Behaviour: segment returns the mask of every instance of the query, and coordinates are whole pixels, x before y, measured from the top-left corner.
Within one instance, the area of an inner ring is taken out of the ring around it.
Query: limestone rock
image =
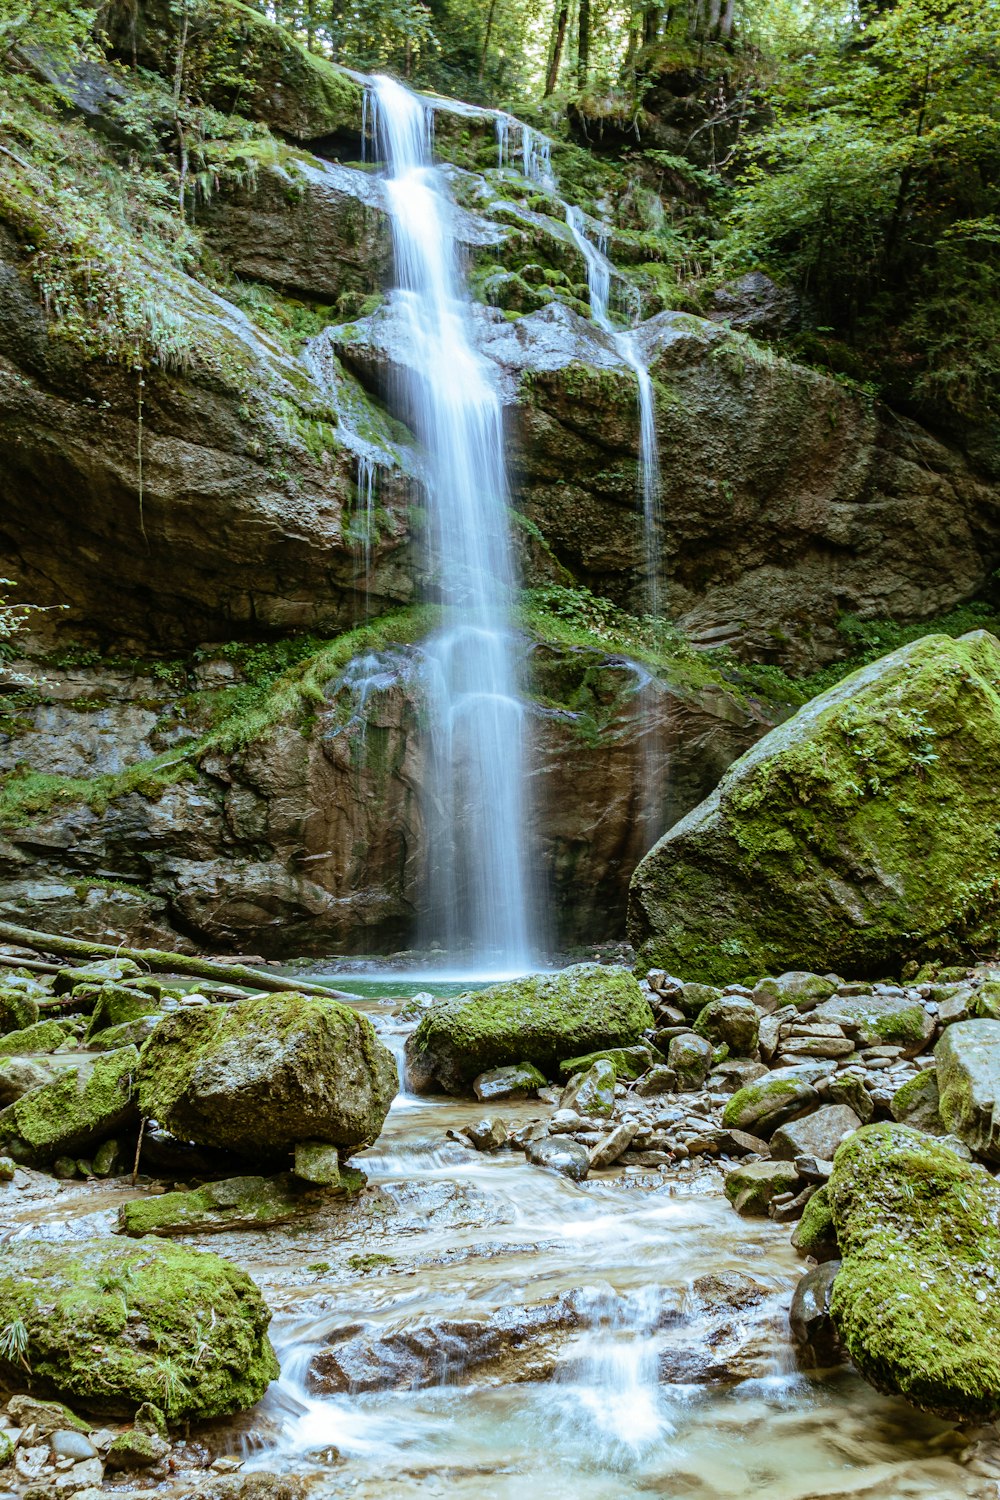
[[[417,1091],[427,1091],[435,1081],[448,1092],[461,1094],[484,1069],[527,1060],[552,1077],[561,1059],[576,1057],[601,1048],[631,1045],[652,1023],[652,1012],[634,977],[622,968],[581,963],[555,974],[543,974],[501,983],[477,993],[443,1001],[423,1016],[405,1045],[408,1075]]]
[[[862,1123],[870,1123],[874,1113],[874,1102],[860,1074],[847,1071],[833,1076],[829,1081],[826,1095],[830,1103],[846,1105],[857,1115]]]
[[[508,1132],[506,1124],[496,1117],[486,1117],[471,1126],[467,1127],[465,1133],[475,1148],[480,1151],[495,1151],[507,1143]]]
[[[766,1217],[771,1203],[776,1195],[793,1190],[798,1182],[798,1175],[793,1163],[782,1161],[764,1161],[739,1166],[728,1173],[724,1183],[726,1195],[739,1214],[746,1216]]]
[[[794,1161],[797,1157],[807,1156],[830,1162],[845,1136],[859,1128],[862,1122],[857,1114],[846,1105],[830,1104],[822,1107],[806,1117],[782,1126],[771,1137],[771,1151],[774,1158]]]
[[[70,1067],[52,1080],[22,1095],[0,1115],[0,1141],[25,1143],[33,1159],[47,1163],[68,1152],[76,1154],[88,1150],[122,1130],[140,1123],[135,1084],[140,1055],[135,1047],[127,1047],[98,1056],[91,1066]]]
[[[759,1008],[771,1011],[792,1003],[798,1011],[809,1011],[833,994],[836,987],[832,981],[819,975],[798,971],[790,971],[775,978],[765,977],[759,981],[752,992],[752,998]]]
[[[955,1133],[977,1153],[994,1162],[1000,1161],[1000,1022],[988,1018],[956,1023],[946,1029],[935,1048],[940,1116],[947,1130]]]
[[[844,1346],[861,1374],[880,1390],[901,1395],[914,1404],[947,1419],[988,1421],[1000,1411],[1000,1304],[988,1272],[1000,1263],[1000,1187],[983,1167],[964,1162],[940,1142],[908,1126],[889,1122],[868,1125],[847,1140],[837,1153],[829,1186],[830,1201],[844,1263],[833,1287],[832,1314]]]
[[[638,865],[631,883],[629,933],[644,966],[656,965],[708,980],[726,979],[735,968],[753,972],[784,967],[876,972],[931,951],[959,953],[994,946],[1000,933],[1000,886],[988,883],[1000,869],[996,837],[995,789],[1000,779],[1000,643],[981,630],[958,639],[929,635],[848,676],[763,739],[727,772],[714,794],[666,834]]]
[[[695,1031],[716,1045],[726,1045],[731,1054],[738,1057],[753,1057],[757,1047],[759,1013],[751,1000],[735,996],[725,995],[707,1005],[699,1014],[695,1023]]]
[[[337,1188],[341,1186],[342,1175],[338,1148],[322,1141],[299,1141],[294,1145],[294,1175],[302,1181],[327,1188]]]
[[[196,1232],[209,1233],[242,1228],[255,1228],[288,1222],[302,1212],[304,1195],[287,1175],[270,1179],[259,1177],[240,1177],[209,1183],[195,1190],[170,1192],[156,1196],[131,1199],[120,1206],[118,1216],[119,1229],[129,1236],[138,1237],[149,1234],[166,1237]]]
[[[777,1128],[819,1107],[820,1100],[816,1089],[795,1070],[779,1068],[769,1075],[738,1090],[726,1104],[722,1117],[722,1123],[725,1128],[746,1131],[769,1138]]]
[[[255,1405],[279,1370],[266,1333],[270,1315],[254,1283],[245,1273],[215,1255],[156,1240],[134,1243],[104,1238],[57,1245],[19,1241],[8,1246],[0,1266],[0,1322],[23,1321],[27,1335],[25,1358],[32,1375],[8,1365],[6,1377],[55,1395],[94,1413],[130,1417],[144,1399],[160,1404],[171,1422],[229,1415]]]
[[[711,1068],[713,1056],[713,1048],[710,1042],[690,1031],[671,1040],[668,1053],[668,1065],[677,1078],[677,1087],[680,1092],[692,1092],[701,1088]]]
[[[932,1135],[941,1136],[947,1133],[939,1108],[940,1104],[937,1074],[935,1068],[926,1068],[900,1086],[892,1096],[890,1108],[894,1120],[911,1125]]]
[[[672,1093],[677,1088],[678,1076],[676,1071],[668,1065],[657,1064],[652,1067],[637,1080],[634,1091],[637,1097],[646,1098]]]
[[[548,1136],[528,1143],[526,1153],[527,1159],[535,1165],[546,1167],[575,1181],[582,1181],[587,1175],[591,1165],[590,1155],[585,1146],[565,1136]]]
[[[343,1147],[361,1147],[377,1139],[398,1085],[395,1058],[378,1039],[368,1019],[339,1002],[283,993],[247,999],[230,1006],[206,1006],[181,1010],[165,1017],[143,1048],[139,1069],[139,1099],[143,1114],[155,1118],[178,1138],[267,1160],[279,1159],[300,1141],[316,1140]]]
[[[575,1073],[563,1091],[559,1103],[560,1109],[572,1109],[584,1116],[608,1117],[613,1113],[615,1097],[616,1070],[612,1062],[604,1057],[596,1061],[589,1069]]]
[[[919,1001],[913,998],[880,994],[871,994],[851,997],[838,997],[822,1003],[813,1014],[815,1020],[834,1023],[856,1038],[860,1046],[899,1045],[905,1055],[913,1055],[922,1050],[935,1031],[934,1019]]]
[[[485,1071],[473,1080],[473,1093],[480,1102],[490,1102],[502,1099],[520,1100],[528,1097],[547,1084],[544,1075],[530,1063],[519,1063]]]
[[[619,1124],[589,1152],[589,1164],[592,1169],[602,1169],[614,1165],[627,1150],[639,1132],[639,1126],[637,1122],[625,1119]]]

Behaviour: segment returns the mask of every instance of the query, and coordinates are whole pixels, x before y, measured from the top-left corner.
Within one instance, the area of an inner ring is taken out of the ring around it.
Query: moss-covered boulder
[[[729,769],[714,793],[666,834],[637,866],[630,888],[629,936],[640,952],[640,964],[711,981],[786,968],[875,974],[922,955],[960,956],[971,950],[990,950],[1000,937],[1000,703],[1000,642],[983,630],[961,637],[927,636],[846,677],[764,738]]]
[[[355,1150],[376,1140],[398,1087],[396,1060],[377,1037],[369,1020],[340,1002],[285,993],[250,998],[232,1005],[183,1009],[164,1018],[142,1049],[139,1070],[139,1102],[143,1115],[155,1118],[177,1138],[265,1160],[285,1157],[300,1140],[316,1140]]]
[[[0,1035],[29,1027],[37,1023],[39,1018],[39,1008],[36,994],[31,990],[13,982],[0,984]]]
[[[195,1232],[208,1233],[241,1228],[258,1228],[288,1222],[303,1210],[306,1200],[305,1191],[285,1173],[275,1177],[244,1176],[206,1184],[195,1190],[169,1192],[155,1196],[132,1199],[119,1206],[118,1228],[127,1235],[138,1237],[148,1234],[167,1237]]]
[[[802,1215],[792,1234],[792,1245],[801,1255],[810,1257],[821,1263],[841,1258],[830,1204],[828,1187],[824,1186],[817,1190],[805,1205]]]
[[[159,1001],[151,995],[116,984],[109,983],[102,986],[95,1001],[86,1035],[89,1040],[101,1032],[158,1013],[161,1008]]]
[[[1000,1162],[1000,1021],[983,1018],[954,1024],[945,1030],[935,1049],[937,1067],[938,1109],[946,1130],[957,1135],[972,1149],[992,1162]]]
[[[406,1044],[408,1078],[415,1089],[427,1093],[436,1085],[453,1094],[466,1093],[474,1078],[488,1068],[528,1060],[549,1077],[555,1076],[561,1059],[587,1058],[580,1066],[591,1066],[590,1053],[633,1044],[654,1023],[650,1007],[633,975],[623,968],[590,963],[572,966],[558,973],[533,975],[444,1001],[425,1014]]]
[[[0,1249],[0,1326],[24,1325],[22,1356],[0,1362],[6,1383],[63,1399],[73,1406],[101,1415],[130,1418],[144,1401],[154,1403],[173,1421],[222,1417],[254,1406],[279,1371],[267,1334],[270,1313],[249,1275],[217,1256],[161,1241],[126,1242],[99,1238],[60,1245],[16,1241]]]
[[[139,1062],[139,1052],[133,1045],[98,1056],[91,1065],[70,1068],[43,1085],[24,1094],[0,1114],[0,1143],[13,1149],[23,1146],[28,1159],[45,1164],[65,1155],[76,1156],[123,1130],[140,1124],[135,1085]]]
[[[730,1054],[737,1057],[753,1057],[757,1049],[759,1018],[757,1008],[751,1000],[737,996],[723,996],[707,1004],[695,1021],[695,1032],[716,1045],[728,1047]]]
[[[944,1135],[948,1131],[941,1118],[938,1082],[935,1069],[929,1067],[906,1081],[895,1091],[890,1102],[890,1108],[893,1118],[898,1122],[909,1124],[932,1135]]]
[[[1000,1187],[983,1167],[963,1161],[944,1145],[909,1126],[888,1122],[868,1125],[851,1136],[838,1151],[829,1185],[829,1199],[843,1263],[833,1288],[831,1309],[840,1337],[860,1373],[881,1391],[901,1394],[913,1404],[946,1418],[990,1420],[1000,1414],[1000,1304],[991,1275],[1000,1263]]]
[[[817,1109],[820,1103],[819,1093],[808,1081],[793,1069],[780,1069],[739,1089],[726,1104],[722,1116],[722,1127],[748,1132],[767,1139],[780,1127]]]
[[[23,1029],[10,1032],[0,1038],[0,1058],[27,1054],[45,1054],[53,1052],[66,1041],[70,1034],[68,1029],[54,1020],[38,1022]]]

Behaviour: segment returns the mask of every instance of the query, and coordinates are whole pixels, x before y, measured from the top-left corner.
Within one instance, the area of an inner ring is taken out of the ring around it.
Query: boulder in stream
[[[22,1358],[5,1358],[1,1368],[7,1383],[56,1397],[95,1414],[130,1418],[145,1400],[158,1405],[172,1422],[227,1416],[254,1406],[279,1371],[267,1334],[270,1313],[252,1279],[244,1272],[218,1256],[152,1238],[135,1243],[105,1238],[57,1244],[20,1240],[6,1246],[0,1258],[0,1326],[23,1326]]]
[[[1000,930],[1000,860],[997,842],[996,786],[1000,783],[1000,642],[983,630],[959,638],[929,635],[853,673],[764,737],[726,772],[714,793],[668,831],[638,865],[630,887],[629,930],[643,969],[652,965],[708,981],[725,981],[735,972],[765,973],[784,968],[876,973],[926,954],[959,956],[995,946]]]
[[[855,1132],[837,1152],[829,1185],[829,1198],[843,1261],[832,1290],[831,1312],[842,1341],[860,1373],[880,1391],[901,1395],[915,1405],[947,1419],[988,1421],[1000,1414],[1000,1302],[994,1285],[1000,1261],[1000,1186],[983,1167],[962,1160],[943,1143],[906,1125],[882,1121]]]
[[[68,1068],[52,1080],[22,1095],[0,1115],[0,1144],[22,1150],[26,1159],[46,1164],[63,1155],[85,1152],[118,1132],[139,1124],[139,1112],[135,1095],[135,1080],[139,1063],[139,1051],[133,1046],[102,1054],[91,1064]]]
[[[258,1228],[289,1222],[306,1207],[306,1192],[285,1174],[272,1178],[245,1176],[206,1184],[196,1190],[180,1191],[132,1199],[122,1204],[118,1212],[118,1228],[128,1236],[139,1237],[148,1234],[167,1237],[195,1232],[208,1233],[243,1228]]]
[[[597,1050],[632,1045],[653,1022],[652,1011],[635,978],[624,968],[591,963],[572,966],[557,973],[533,975],[441,1002],[423,1016],[406,1044],[407,1077],[416,1092],[430,1092],[436,1085],[455,1095],[467,1093],[474,1078],[488,1069],[528,1060],[548,1076],[555,1076],[561,1059],[580,1057]]]
[[[940,1116],[946,1129],[956,1134],[975,1151],[992,1162],[1000,1162],[1000,1020],[977,1019],[954,1024],[945,1030],[935,1049]]]
[[[377,1138],[397,1089],[396,1061],[376,1035],[369,1019],[333,999],[310,998],[291,992],[249,998],[235,1004],[184,1009],[166,1016],[143,1047],[139,1068],[139,1102],[143,1114],[156,1119],[179,1139],[268,1161],[283,1158],[301,1141],[319,1141],[350,1149],[368,1145]]]

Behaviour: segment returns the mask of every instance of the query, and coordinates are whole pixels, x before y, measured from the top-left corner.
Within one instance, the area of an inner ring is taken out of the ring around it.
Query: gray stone
[[[134,1428],[118,1434],[108,1449],[106,1460],[108,1469],[114,1471],[125,1471],[152,1467],[169,1454],[171,1445],[167,1439],[144,1428]]]
[[[505,1145],[507,1141],[508,1132],[506,1124],[500,1119],[495,1117],[484,1117],[483,1119],[466,1128],[465,1133],[478,1151],[494,1151]]]
[[[671,1039],[668,1054],[668,1065],[676,1075],[678,1092],[693,1092],[700,1089],[708,1075],[713,1059],[713,1048],[710,1042],[691,1032]]]
[[[872,1119],[874,1112],[874,1103],[863,1081],[858,1075],[848,1072],[833,1076],[828,1082],[826,1093],[830,1103],[846,1105],[857,1114],[862,1123],[867,1123]]]
[[[339,1186],[341,1179],[340,1163],[338,1148],[322,1141],[305,1141],[294,1144],[294,1175],[303,1181],[320,1186]]]
[[[589,1156],[589,1164],[592,1169],[601,1169],[611,1166],[623,1155],[639,1132],[640,1126],[634,1121],[626,1120],[619,1124],[592,1149]]]
[[[707,1085],[710,1089],[730,1094],[735,1093],[738,1089],[763,1077],[769,1071],[764,1064],[747,1059],[731,1058],[714,1067],[709,1076]]]
[[[531,1063],[523,1062],[484,1071],[474,1079],[472,1087],[477,1100],[488,1103],[504,1099],[520,1100],[529,1097],[546,1084],[546,1078]]]
[[[98,1451],[91,1439],[84,1433],[73,1429],[56,1429],[50,1436],[50,1445],[53,1455],[58,1458],[67,1458],[79,1461],[98,1457]]]
[[[945,1135],[946,1128],[941,1118],[937,1075],[934,1067],[922,1071],[902,1084],[891,1097],[890,1111],[894,1120],[906,1123],[935,1135]]]
[[[816,1019],[835,1023],[864,1047],[894,1046],[900,1048],[900,1055],[913,1056],[923,1048],[934,1033],[936,1023],[918,998],[896,995],[874,994],[852,997],[838,996],[820,1005],[815,1012]]]
[[[52,1074],[44,1065],[32,1060],[14,1057],[0,1058],[0,1109],[5,1108],[33,1089],[39,1088],[50,1080]]]
[[[792,1300],[789,1316],[790,1328],[800,1364],[813,1369],[831,1368],[844,1362],[845,1358],[831,1313],[831,1301],[833,1284],[841,1268],[840,1260],[829,1260],[804,1274],[797,1285]]]
[[[935,1048],[940,1116],[947,1130],[959,1136],[974,1152],[993,1162],[1000,1161],[1000,1020],[977,1019],[954,1024],[945,1030]]]
[[[674,1092],[677,1085],[677,1075],[674,1069],[667,1065],[657,1064],[652,1067],[636,1081],[632,1092],[638,1097],[655,1097]]]
[[[763,1010],[773,1010],[791,1004],[800,1012],[812,1010],[815,1006],[835,993],[835,985],[827,978],[804,971],[789,971],[775,978],[770,977],[760,980],[752,992],[753,1001]]]
[[[573,1109],[586,1116],[599,1116],[610,1117],[614,1107],[616,1072],[613,1062],[603,1058],[597,1060],[590,1068],[574,1075],[566,1086],[560,1098],[560,1108]]]
[[[744,1130],[768,1138],[780,1126],[817,1108],[821,1100],[815,1088],[795,1070],[776,1070],[767,1076],[738,1090],[727,1104],[721,1116],[724,1128]]]
[[[528,1160],[536,1165],[548,1168],[575,1181],[582,1181],[587,1175],[592,1163],[587,1148],[569,1137],[556,1135],[528,1143],[526,1153]]]
[[[861,1120],[853,1110],[844,1105],[826,1105],[804,1118],[789,1123],[777,1130],[771,1137],[771,1154],[778,1159],[794,1161],[797,1157],[806,1156],[831,1161],[843,1139],[861,1125]]]
[[[725,1191],[727,1197],[738,1213],[744,1216],[766,1217],[772,1200],[779,1194],[795,1189],[798,1183],[798,1175],[794,1166],[790,1161],[761,1161],[740,1166],[729,1172],[725,1179]]]
[[[695,1029],[698,1034],[718,1046],[727,1046],[733,1055],[740,1057],[752,1057],[757,1047],[759,1014],[752,1000],[738,995],[725,994],[704,1007],[695,1021]]]

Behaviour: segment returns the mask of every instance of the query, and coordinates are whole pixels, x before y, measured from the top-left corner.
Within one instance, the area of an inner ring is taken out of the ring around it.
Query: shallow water
[[[790,1248],[788,1228],[737,1217],[722,1197],[717,1169],[605,1175],[580,1187],[526,1163],[520,1154],[479,1155],[445,1135],[486,1113],[479,1104],[400,1097],[376,1148],[359,1158],[390,1218],[383,1233],[358,1234],[353,1274],[322,1274],[271,1327],[283,1368],[247,1444],[248,1467],[309,1474],[317,1496],[387,1497],[442,1494],[472,1500],[521,1500],[528,1483],[533,1500],[610,1500],[653,1494],[679,1500],[847,1500],[922,1500],[999,1494],[996,1482],[961,1462],[985,1454],[947,1426],[877,1394],[853,1375],[808,1376],[797,1372],[787,1333],[787,1302],[802,1265]],[[390,1041],[399,1028],[372,999],[361,1003]],[[537,1101],[497,1111],[519,1121],[545,1112]]]

